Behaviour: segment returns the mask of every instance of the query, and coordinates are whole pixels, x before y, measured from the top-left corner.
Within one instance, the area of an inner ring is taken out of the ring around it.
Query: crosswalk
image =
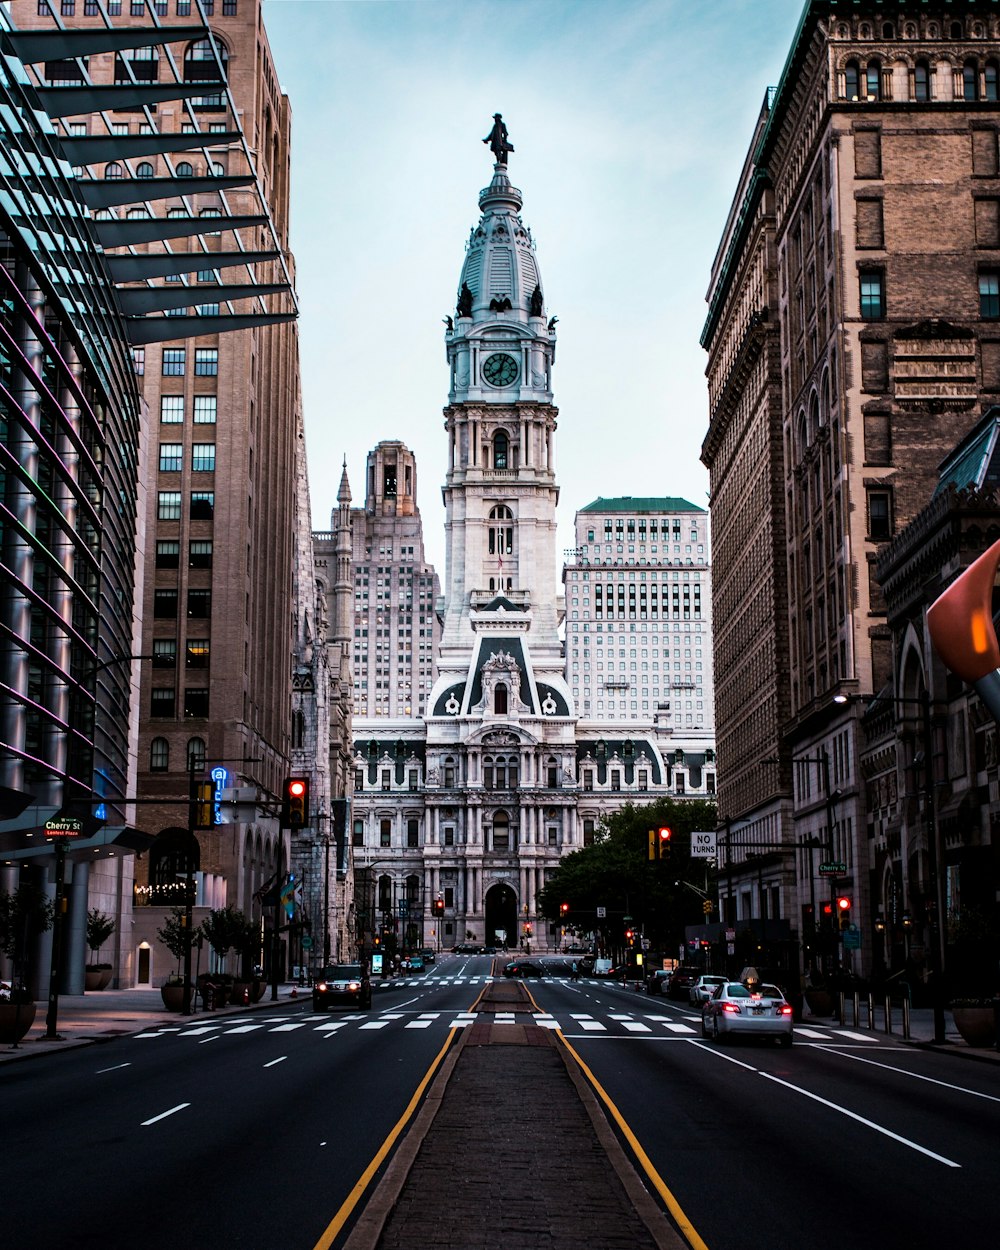
[[[204,1041],[216,1038],[267,1032],[281,1034],[305,1031],[328,1038],[356,1031],[379,1032],[396,1029],[423,1030],[438,1028],[465,1029],[480,1020],[496,1026],[513,1025],[531,1025],[550,1030],[559,1030],[568,1037],[639,1037],[669,1039],[701,1037],[700,1021],[656,1013],[611,1011],[597,1014],[582,1012],[540,1012],[408,1011],[387,1009],[341,1015],[317,1014],[228,1017],[187,1026],[165,1025],[132,1035],[134,1040],[174,1037]],[[795,1026],[794,1035],[798,1041],[815,1043],[846,1042],[878,1043],[878,1035],[834,1027]]]

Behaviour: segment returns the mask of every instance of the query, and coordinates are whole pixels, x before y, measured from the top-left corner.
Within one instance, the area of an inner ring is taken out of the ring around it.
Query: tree
[[[13,965],[15,988],[12,995],[20,995],[23,1001],[30,1001],[24,988],[30,945],[33,940],[52,926],[54,915],[54,907],[52,901],[44,891],[32,883],[24,883],[12,892],[0,892],[0,952],[11,960]]]
[[[176,907],[171,910],[171,914],[162,927],[157,930],[157,935],[160,940],[177,961],[177,976],[181,974],[181,965],[186,953],[193,945],[196,935],[196,930],[187,928],[184,908]]]
[[[93,966],[97,966],[96,956],[101,946],[114,932],[117,926],[115,919],[95,908],[88,912],[86,924],[86,938],[87,944],[94,957],[92,961]]]
[[[201,931],[223,965],[223,972],[229,951],[235,949],[243,956],[247,951],[251,928],[250,924],[243,912],[228,904],[225,908],[211,911],[208,917],[202,922]]]
[[[604,930],[610,948],[619,947],[624,929],[623,917],[628,914],[656,948],[665,949],[683,941],[685,924],[701,923],[705,917],[696,893],[685,886],[693,870],[702,873],[703,860],[693,867],[690,852],[692,831],[714,829],[717,817],[716,805],[710,801],[663,798],[642,806],[631,803],[604,819],[596,832],[594,844],[564,857],[538,896],[539,909],[548,919],[559,920],[561,903],[570,902],[569,911],[562,916],[565,922]],[[666,860],[649,861],[648,852],[649,831],[668,825],[672,832],[670,855]],[[607,908],[607,918],[599,922],[595,916],[598,905]]]

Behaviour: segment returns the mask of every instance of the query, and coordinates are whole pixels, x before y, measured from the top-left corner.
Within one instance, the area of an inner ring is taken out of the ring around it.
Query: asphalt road
[[[313,1013],[308,998],[292,1007],[188,1023],[4,1068],[0,1080],[4,1130],[3,1202],[13,1250],[141,1246],[146,1250],[312,1249],[398,1121],[453,1030],[460,1030],[490,968],[489,958],[446,957],[420,977],[376,989],[372,1011]],[[790,1052],[762,1042],[722,1046],[701,1040],[698,1017],[685,1006],[608,983],[555,978],[526,982],[548,1028],[558,1028],[606,1092],[663,1183],[709,1250],[846,1249],[905,1245],[919,1250],[994,1237],[990,1198],[1000,1151],[1000,1069],[896,1044],[882,1035],[847,1037],[830,1028],[800,1028]]]

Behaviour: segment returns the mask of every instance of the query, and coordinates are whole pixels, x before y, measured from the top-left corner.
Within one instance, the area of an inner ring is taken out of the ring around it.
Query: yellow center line
[[[328,1250],[339,1233],[404,1128],[412,1117],[426,1088],[447,1052],[459,1030],[450,1027],[447,1039],[428,1069],[413,1095],[404,1112],[384,1141],[382,1145],[349,1194],[317,1243],[313,1250]]]
[[[708,1250],[706,1244],[695,1229],[671,1191],[661,1177],[616,1106],[591,1070],[561,1031],[557,1029],[555,1033],[575,1061],[605,1105],[630,1146],[643,1170],[664,1202],[682,1234],[693,1250]]]

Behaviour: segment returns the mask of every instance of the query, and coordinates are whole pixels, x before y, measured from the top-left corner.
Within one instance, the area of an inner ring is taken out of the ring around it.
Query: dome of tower
[[[522,194],[511,183],[505,166],[497,164],[491,184],[480,193],[479,204],[482,214],[479,224],[471,232],[459,283],[458,303],[459,315],[463,314],[462,302],[463,290],[467,287],[466,305],[474,322],[494,320],[499,313],[509,319],[525,323],[530,316],[542,317],[544,307],[540,279],[531,232],[521,221]]]

